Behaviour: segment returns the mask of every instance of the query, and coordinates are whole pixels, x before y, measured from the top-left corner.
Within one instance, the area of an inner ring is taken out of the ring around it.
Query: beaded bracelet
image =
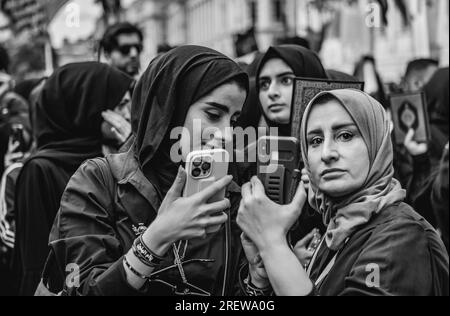
[[[150,279],[150,277],[146,276],[145,276],[132,267],[130,263],[128,261],[126,257],[125,256],[123,261],[126,267],[136,276],[141,279],[146,280],[146,281]]]

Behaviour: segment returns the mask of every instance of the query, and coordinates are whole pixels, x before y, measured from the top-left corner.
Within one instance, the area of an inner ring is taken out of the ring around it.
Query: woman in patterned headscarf
[[[250,274],[259,287],[272,286],[278,295],[319,295],[323,296],[346,295],[448,295],[448,255],[436,231],[408,205],[403,203],[406,193],[393,177],[393,150],[390,134],[390,124],[380,103],[365,93],[355,90],[338,90],[319,94],[309,105],[303,119],[301,139],[302,153],[311,182],[309,189],[309,205],[322,214],[327,231],[307,271],[300,264],[292,251],[286,244],[286,234],[298,216],[307,198],[302,184],[292,205],[279,206],[269,201],[265,195],[261,183],[255,178],[243,188],[243,201],[237,221],[246,235],[246,245],[251,243],[259,251],[261,260],[250,260]],[[247,253],[252,251],[247,245]]]

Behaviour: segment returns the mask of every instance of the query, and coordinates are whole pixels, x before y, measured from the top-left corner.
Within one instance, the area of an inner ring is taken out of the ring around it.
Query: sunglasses
[[[129,55],[132,49],[134,48],[137,50],[138,54],[142,53],[143,49],[143,45],[141,44],[133,44],[131,45],[125,45],[117,46],[116,48],[121,54],[125,55]]]

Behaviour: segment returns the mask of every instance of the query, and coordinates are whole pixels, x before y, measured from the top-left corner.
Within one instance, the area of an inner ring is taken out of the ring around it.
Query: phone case
[[[290,203],[295,193],[301,172],[299,171],[300,161],[300,145],[298,140],[293,137],[269,137],[261,137],[258,143],[258,176],[264,185],[268,197],[275,202],[279,204],[286,204]],[[270,148],[273,144],[277,144],[277,148]]]
[[[216,150],[197,151],[190,153],[187,158],[186,165],[187,179],[183,197],[189,197],[202,191],[217,181],[228,175],[228,171],[230,158],[229,154],[226,150],[220,149],[214,149]],[[221,201],[225,198],[226,188],[213,197],[207,202],[211,203]]]

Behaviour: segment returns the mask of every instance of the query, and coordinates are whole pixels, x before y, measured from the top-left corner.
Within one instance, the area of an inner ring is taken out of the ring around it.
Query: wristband
[[[149,267],[155,268],[156,267],[160,265],[164,260],[164,258],[157,255],[147,247],[148,246],[144,243],[142,235],[137,239],[135,241],[132,250],[136,257],[144,264]]]

